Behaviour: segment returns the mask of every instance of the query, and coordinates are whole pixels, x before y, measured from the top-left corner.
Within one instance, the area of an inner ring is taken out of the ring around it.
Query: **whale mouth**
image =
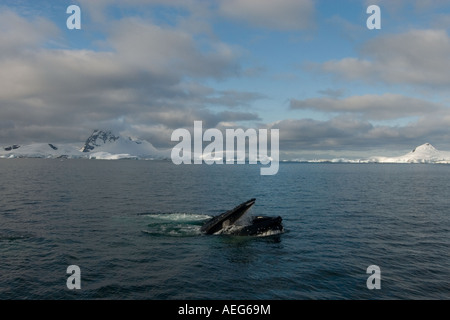
[[[277,234],[282,233],[284,230],[282,223],[282,218],[279,216],[275,217],[257,216],[251,218],[248,224],[244,225],[236,223],[255,203],[256,199],[253,198],[240,204],[234,208],[212,218],[201,227],[201,232],[205,234],[225,234],[245,236],[259,236]]]

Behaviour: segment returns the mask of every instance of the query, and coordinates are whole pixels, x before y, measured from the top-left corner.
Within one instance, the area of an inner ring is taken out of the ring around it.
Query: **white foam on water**
[[[162,226],[153,226],[147,230],[142,230],[143,233],[154,236],[161,236],[178,237],[182,237],[197,236],[201,234],[200,226],[190,225],[186,225]]]
[[[203,222],[211,218],[211,216],[203,214],[183,213],[156,213],[154,214],[148,214],[142,215],[149,220],[147,220],[148,225],[148,230],[142,230],[144,233],[156,236],[161,236],[180,237],[200,235]]]
[[[206,220],[211,218],[211,216],[204,214],[182,213],[160,213],[156,214],[147,214],[143,216],[147,217],[154,218],[156,219],[170,221],[187,221],[185,222],[194,221],[192,222]]]

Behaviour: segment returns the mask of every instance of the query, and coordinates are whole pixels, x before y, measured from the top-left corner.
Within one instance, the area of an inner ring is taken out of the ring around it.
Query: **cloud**
[[[8,10],[0,11],[0,58],[3,57],[18,55],[23,55],[40,43],[45,42],[49,39],[58,35],[58,28],[51,22],[45,19],[37,17],[33,19],[28,19],[18,16],[12,11]]]
[[[245,92],[233,90],[226,90],[218,92],[215,96],[207,97],[205,102],[212,105],[223,106],[230,108],[239,107],[249,107],[253,102],[257,100],[265,99],[268,97],[263,94],[255,92]]]
[[[105,35],[104,43],[108,50],[100,51],[76,49],[68,50],[47,47],[46,42],[59,31],[51,21],[43,19],[30,21],[13,12],[0,14],[0,23],[4,30],[0,35],[0,113],[0,141],[18,143],[34,141],[64,141],[76,139],[85,139],[92,129],[110,127],[125,131],[131,131],[140,136],[137,130],[142,129],[142,134],[151,141],[166,145],[171,142],[167,130],[192,125],[194,120],[202,120],[212,127],[223,121],[255,121],[261,118],[254,112],[215,112],[207,108],[211,105],[246,106],[263,96],[255,93],[229,90],[220,91],[198,84],[206,80],[219,80],[238,75],[240,71],[239,56],[234,49],[216,39],[202,39],[200,44],[195,35],[173,26],[161,27],[140,18],[124,18],[110,23],[111,27]]]
[[[125,119],[127,126],[119,126],[117,130],[124,131],[143,139],[146,139],[158,147],[167,147],[175,144],[170,141],[170,137],[174,129],[179,128],[183,128],[192,129],[194,121],[201,120],[204,128],[220,128],[224,122],[235,123],[241,121],[259,121],[260,119],[256,113],[246,112],[225,111],[214,113],[207,109],[189,108],[181,110],[173,110],[161,108],[162,109],[150,111],[148,113],[134,114],[129,116]]]
[[[186,74],[192,77],[206,77],[219,78],[238,74],[239,66],[236,62],[237,57],[232,48],[219,41],[211,41],[202,44],[203,48],[196,42],[193,35],[177,28],[165,28],[149,23],[141,18],[125,18],[115,23],[108,40],[117,53],[122,62],[133,68],[137,68],[157,73],[174,73],[178,75]]]
[[[314,25],[314,18],[315,9],[313,1],[309,0],[280,0],[276,1],[270,0],[221,0],[219,8],[219,13],[226,17],[246,22],[253,26],[278,30],[302,30],[310,28]]]
[[[358,140],[374,126],[368,122],[342,117],[337,117],[330,120],[324,121],[309,119],[286,119],[269,125],[268,128],[280,130],[280,148],[286,151],[295,151],[299,152],[307,150],[320,150],[341,149],[350,146],[359,145]]]
[[[338,96],[327,96],[300,100],[292,99],[289,104],[291,109],[320,111],[331,117],[329,120],[297,119],[284,120],[270,125],[280,129],[280,147],[289,152],[328,151],[339,152],[345,156],[345,152],[372,150],[376,148],[385,149],[389,148],[395,149],[415,146],[426,142],[446,146],[450,137],[450,109],[442,104],[403,95],[390,93],[380,94],[357,95],[343,98]]]
[[[400,126],[375,125],[366,120],[340,115],[328,120],[300,119],[287,119],[267,125],[269,129],[279,129],[280,135],[280,149],[292,155],[311,154],[315,152],[329,152],[343,156],[353,151],[370,156],[374,149],[385,149],[412,148],[423,143],[428,142],[446,147],[450,138],[450,133],[447,129],[450,125],[450,113],[444,110],[429,117],[421,117],[416,121]]]
[[[389,120],[407,117],[425,115],[439,110],[443,107],[438,104],[424,100],[396,94],[387,93],[382,95],[373,95],[353,96],[341,99],[328,97],[314,98],[302,100],[291,99],[290,104],[290,109],[305,109],[335,113],[347,113],[360,116],[368,120]]]
[[[450,56],[450,39],[445,30],[412,30],[405,33],[381,36],[370,40],[360,48],[359,57],[349,57],[339,60],[331,60],[314,66],[322,72],[334,74],[348,80],[361,80],[368,83],[379,82],[390,84],[405,84],[415,86],[444,88],[450,84],[448,57]]]

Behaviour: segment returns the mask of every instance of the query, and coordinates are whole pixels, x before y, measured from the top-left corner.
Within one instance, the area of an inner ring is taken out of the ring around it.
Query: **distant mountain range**
[[[171,149],[159,150],[153,146],[150,142],[129,137],[125,138],[116,134],[109,130],[94,130],[84,143],[61,144],[51,143],[36,143],[25,145],[12,144],[8,146],[0,147],[0,158],[75,158],[98,159],[114,160],[121,159],[145,159],[149,160],[158,159],[170,159],[171,153]],[[426,143],[417,147],[410,152],[404,155],[396,157],[377,156],[364,159],[353,160],[340,158],[341,159],[303,160],[298,160],[298,162],[334,162],[357,163],[441,163],[450,164],[450,152],[446,151],[440,151],[435,148],[429,143]]]
[[[143,140],[137,140],[129,137],[125,138],[106,130],[94,130],[84,144],[65,144],[43,143],[35,143],[21,146],[17,144],[0,148],[0,158],[78,158],[114,160],[119,159],[170,159],[170,154],[171,150],[157,150],[150,142]]]
[[[437,163],[450,164],[450,152],[446,151],[440,151],[435,148],[429,143],[424,143],[426,144],[421,145],[404,155],[395,157],[377,156],[372,157],[364,159],[358,159],[354,160],[346,159],[342,158],[329,160],[325,159],[315,160],[301,160],[298,162],[331,162],[335,163],[339,162],[348,163]]]
[[[402,156],[396,157],[375,157],[371,159],[373,162],[386,163],[446,163],[446,164],[450,163],[450,152],[446,151],[440,151],[435,148],[429,143],[426,143],[417,147],[410,152]]]

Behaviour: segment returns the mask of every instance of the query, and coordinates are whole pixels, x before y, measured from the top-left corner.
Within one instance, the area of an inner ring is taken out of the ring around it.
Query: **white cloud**
[[[428,87],[436,86],[441,87],[450,85],[450,65],[448,61],[450,54],[450,39],[445,30],[412,30],[405,33],[381,36],[369,41],[361,48],[359,58],[350,57],[339,60],[332,60],[317,65],[322,72],[334,74],[352,80],[362,80],[368,82],[380,81],[389,84],[404,84]]]
[[[38,44],[44,42],[50,38],[58,35],[58,28],[51,22],[45,19],[37,17],[33,19],[24,18],[9,10],[0,12],[0,58],[3,56],[10,56],[21,55],[27,52]]]
[[[194,77],[220,77],[227,76],[232,73],[237,74],[239,69],[236,63],[237,56],[232,48],[221,42],[211,40],[206,45],[202,42],[203,48],[195,41],[193,35],[176,28],[164,28],[150,23],[142,19],[136,18],[125,18],[114,24],[109,41],[111,45],[115,49],[123,63],[133,67],[159,73],[172,73],[177,75],[184,74]]]

